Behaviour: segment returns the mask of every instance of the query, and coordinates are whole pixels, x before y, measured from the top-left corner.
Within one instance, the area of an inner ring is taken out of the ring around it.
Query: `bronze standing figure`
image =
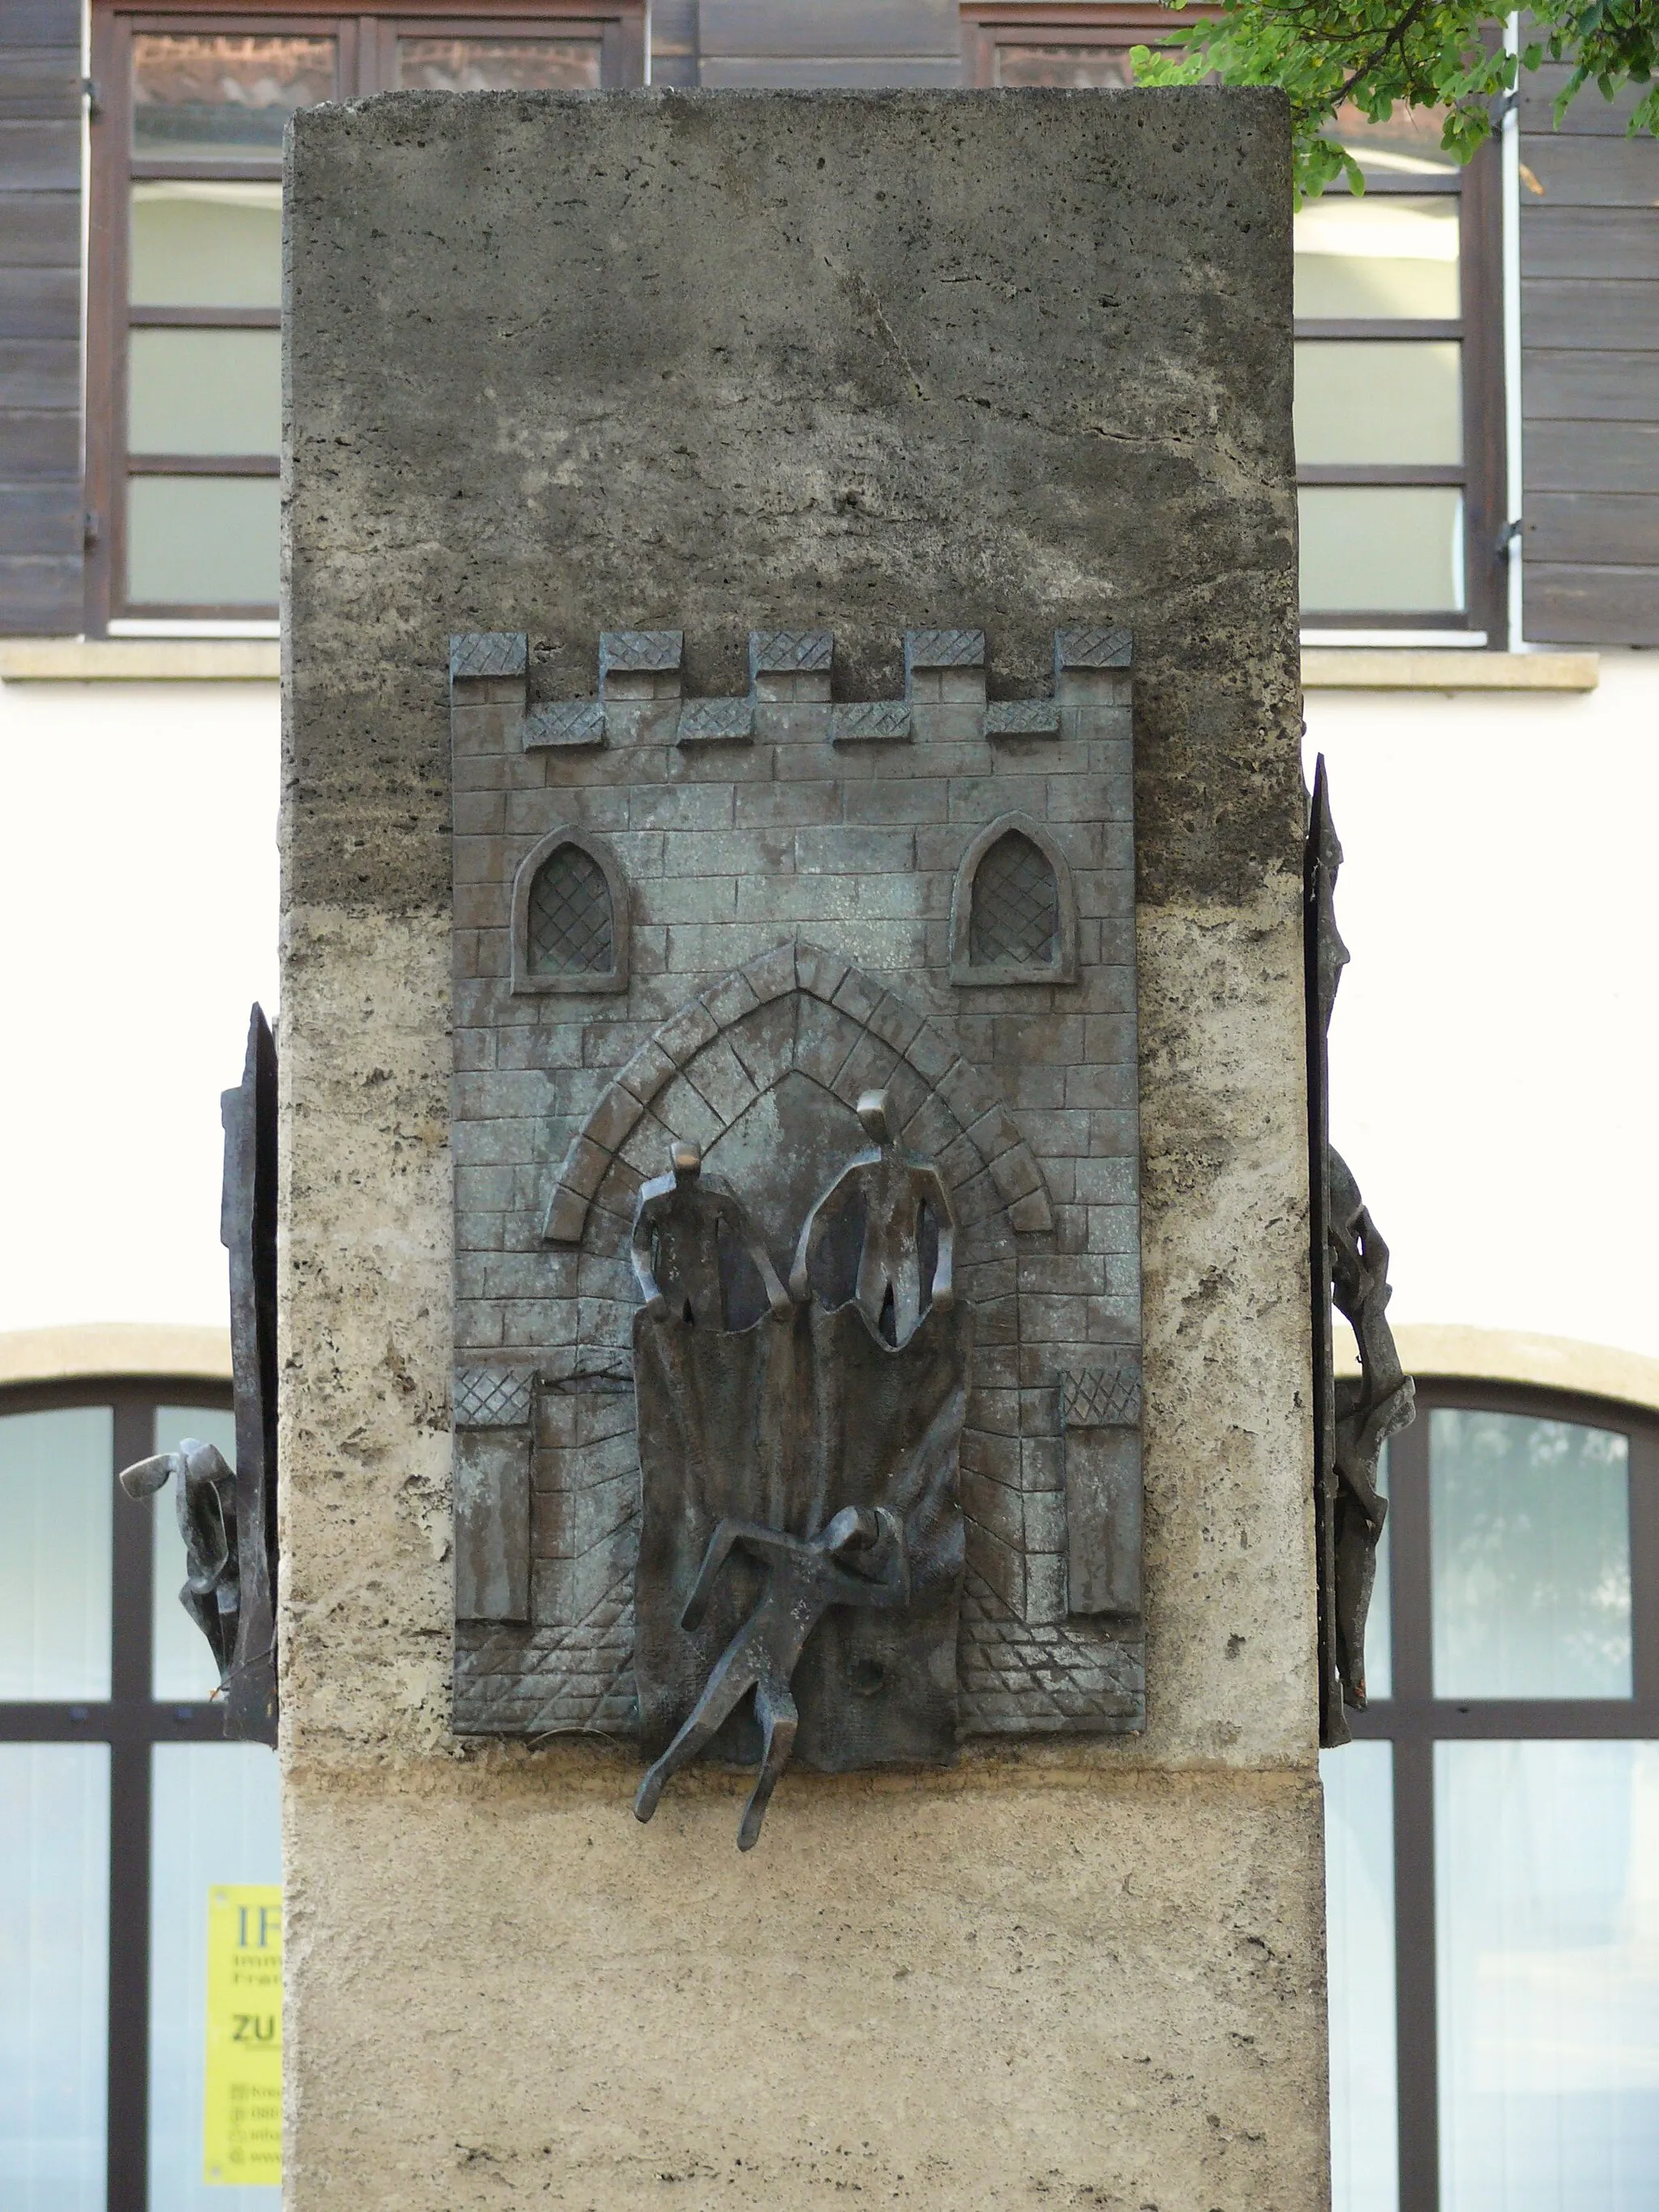
[[[680,1140],[672,1146],[671,1173],[647,1182],[641,1188],[629,1246],[632,1265],[649,1316],[661,1322],[672,1308],[687,1323],[721,1328],[726,1325],[720,1252],[722,1230],[758,1270],[772,1315],[780,1321],[791,1316],[792,1301],[739,1200],[701,1182],[702,1152],[697,1144]]]
[[[850,1202],[863,1201],[864,1222],[854,1297],[874,1332],[896,1346],[906,1343],[919,1324],[922,1307],[921,1218],[924,1210],[933,1215],[939,1243],[930,1303],[945,1312],[955,1303],[951,1276],[956,1219],[943,1179],[932,1162],[901,1149],[894,1135],[892,1100],[885,1090],[862,1093],[855,1110],[872,1146],[855,1155],[813,1206],[801,1231],[790,1279],[790,1294],[801,1304],[811,1298],[811,1267],[834,1217]]]

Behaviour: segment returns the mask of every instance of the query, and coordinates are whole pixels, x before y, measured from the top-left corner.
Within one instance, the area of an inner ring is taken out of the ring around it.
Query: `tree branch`
[[[1412,3],[1390,31],[1377,51],[1346,81],[1338,97],[1340,102],[1347,99],[1359,82],[1382,64],[1391,50],[1397,50],[1414,22],[1421,17],[1430,0],[1412,0]]]

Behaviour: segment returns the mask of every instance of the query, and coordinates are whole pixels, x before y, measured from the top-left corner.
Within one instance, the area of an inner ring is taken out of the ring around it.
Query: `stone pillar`
[[[673,2202],[789,2212],[848,2191],[940,2212],[1054,2202],[1311,2212],[1328,2199],[1313,1580],[1287,128],[1272,93],[388,97],[296,118],[289,167],[281,1664],[289,1991],[287,2199],[295,2212],[468,2212],[520,2201],[621,2209]],[[1060,1639],[1120,1655],[1115,1692],[1030,1729],[967,1688],[952,1764],[825,1774],[790,1769],[755,1851],[732,1848],[745,1781],[722,1768],[677,1778],[647,1828],[629,1738],[628,1619],[611,1678],[534,1644],[549,1578],[574,1586],[629,1518],[632,1416],[580,1392],[592,1360],[628,1342],[616,1237],[591,1224],[641,1173],[626,1070],[720,990],[846,1008],[878,1039],[897,1006],[949,1056],[926,1082],[995,1134],[981,1150],[1025,1302],[1006,1362],[979,1379],[1015,1404],[1006,1480],[963,1453],[969,1569],[995,1583],[1003,1646],[1033,1682]],[[511,886],[560,818],[611,888],[604,991],[551,1010],[514,966]],[[1036,987],[982,950],[951,908],[982,833],[1011,816],[1060,870],[1055,975]],[[1139,976],[1139,1388],[1119,1224],[1134,1202],[1133,1097],[1107,971]],[[1134,899],[1114,923],[1107,853],[1133,715]],[[490,1636],[568,1691],[490,1706]],[[556,1469],[601,1467],[623,1502],[611,1521],[575,1522]],[[547,1319],[552,1285],[568,1299],[566,1358]]]

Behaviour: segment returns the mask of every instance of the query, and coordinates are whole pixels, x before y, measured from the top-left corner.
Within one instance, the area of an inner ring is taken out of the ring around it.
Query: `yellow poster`
[[[215,1886],[209,1893],[204,2121],[204,2179],[217,2185],[277,2184],[281,2178],[282,1918],[280,1887],[274,1885]]]

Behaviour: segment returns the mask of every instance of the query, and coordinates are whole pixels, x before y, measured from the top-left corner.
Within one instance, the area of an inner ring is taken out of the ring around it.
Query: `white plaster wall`
[[[1333,1020],[1331,1128],[1392,1251],[1395,1322],[1447,1322],[1556,1334],[1651,1353],[1659,1351],[1659,653],[1606,653],[1599,690],[1585,695],[1310,693],[1306,703],[1308,773],[1323,751],[1346,862],[1338,884],[1338,920],[1352,952]]]
[[[1588,695],[1310,693],[1307,757],[1325,751],[1346,857],[1338,908],[1354,958],[1341,987],[1333,1033],[1333,1127],[1395,1252],[1395,1319],[1533,1330],[1659,1353],[1658,1188],[1649,1165],[1658,1097],[1659,653],[1605,653],[1600,689]],[[0,1030],[9,1079],[0,1085],[0,1329],[94,1320],[223,1322],[225,1272],[217,1238],[218,1091],[239,1073],[248,1001],[276,1002],[278,708],[275,684],[0,684]]]
[[[276,684],[0,684],[0,1330],[99,1320],[226,1323],[226,1260],[218,1239],[221,1089],[240,1079],[250,1001],[276,1008],[278,696]]]

